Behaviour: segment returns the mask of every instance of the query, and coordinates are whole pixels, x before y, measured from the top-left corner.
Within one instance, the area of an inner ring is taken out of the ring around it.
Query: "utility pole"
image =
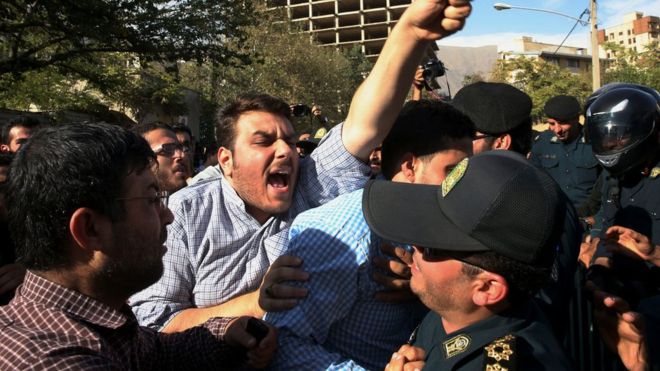
[[[601,87],[600,75],[600,65],[599,50],[598,41],[597,18],[597,9],[596,0],[590,0],[590,12],[591,34],[592,62],[592,87],[594,91]]]

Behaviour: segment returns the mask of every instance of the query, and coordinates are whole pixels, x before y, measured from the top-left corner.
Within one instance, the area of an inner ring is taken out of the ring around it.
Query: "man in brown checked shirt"
[[[259,341],[246,331],[249,317],[231,318],[212,318],[202,325],[180,333],[166,335],[140,326],[126,303],[129,296],[155,282],[163,273],[162,257],[165,252],[166,227],[174,218],[167,206],[167,193],[161,191],[155,175],[156,157],[143,138],[120,127],[104,124],[66,125],[46,129],[34,135],[15,158],[10,171],[8,206],[12,234],[17,244],[17,251],[27,269],[24,282],[9,305],[0,308],[0,370],[46,369],[61,370],[211,369],[238,367],[245,363],[252,367],[265,367],[271,359],[277,344],[276,330],[271,326],[264,340]]]

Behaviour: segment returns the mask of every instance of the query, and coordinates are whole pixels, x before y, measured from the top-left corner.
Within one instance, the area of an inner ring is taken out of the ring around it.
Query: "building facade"
[[[621,46],[627,49],[632,49],[638,52],[643,52],[648,44],[654,41],[656,42],[660,41],[660,19],[656,16],[644,16],[642,12],[634,12],[628,14],[623,17],[623,23],[615,26],[605,28],[598,31],[598,40],[600,45],[607,42],[611,42]],[[611,52],[607,51],[601,46],[601,51],[607,53],[607,57],[611,58]]]
[[[364,55],[374,62],[381,51],[385,41],[394,26],[405,10],[410,4],[411,0],[270,0],[266,2],[269,7],[286,7],[289,19],[295,23],[300,24],[303,30],[312,33],[321,44],[349,48],[358,46]]]
[[[586,74],[591,72],[591,68],[592,62],[591,57],[586,48],[550,44],[534,41],[532,37],[524,36],[519,41],[518,51],[508,51],[499,53],[501,59],[507,60],[522,57],[534,59],[539,59],[566,69],[576,74]],[[601,58],[601,66],[606,65],[606,60]]]

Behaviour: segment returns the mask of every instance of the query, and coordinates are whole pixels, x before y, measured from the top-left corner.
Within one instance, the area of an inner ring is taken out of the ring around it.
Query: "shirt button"
[[[635,202],[635,199],[633,198],[630,199],[631,202]]]
[[[565,173],[569,173],[569,170],[567,169],[566,168]]]

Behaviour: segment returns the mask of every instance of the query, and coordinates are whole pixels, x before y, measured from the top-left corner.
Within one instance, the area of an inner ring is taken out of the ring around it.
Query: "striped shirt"
[[[322,204],[338,196],[363,187],[370,174],[370,167],[347,152],[341,139],[341,124],[330,131],[313,153],[301,160],[299,175],[291,207],[286,213],[273,216],[262,225],[246,212],[245,204],[223,176],[202,181],[179,191],[170,198],[170,208],[174,214],[174,222],[168,226],[167,252],[163,258],[165,269],[164,274],[157,283],[132,297],[130,303],[140,323],[160,330],[180,311],[188,308],[213,306],[257,289],[270,264],[281,255],[286,246],[288,229],[294,217],[304,211]]]
[[[98,370],[217,369],[219,364],[226,367],[241,365],[245,354],[227,345],[222,340],[230,318],[213,318],[203,325],[184,332],[170,335],[158,333],[151,329],[140,327],[128,306],[116,310],[92,298],[57,284],[28,271],[24,282],[9,305],[0,307],[0,370]]]

